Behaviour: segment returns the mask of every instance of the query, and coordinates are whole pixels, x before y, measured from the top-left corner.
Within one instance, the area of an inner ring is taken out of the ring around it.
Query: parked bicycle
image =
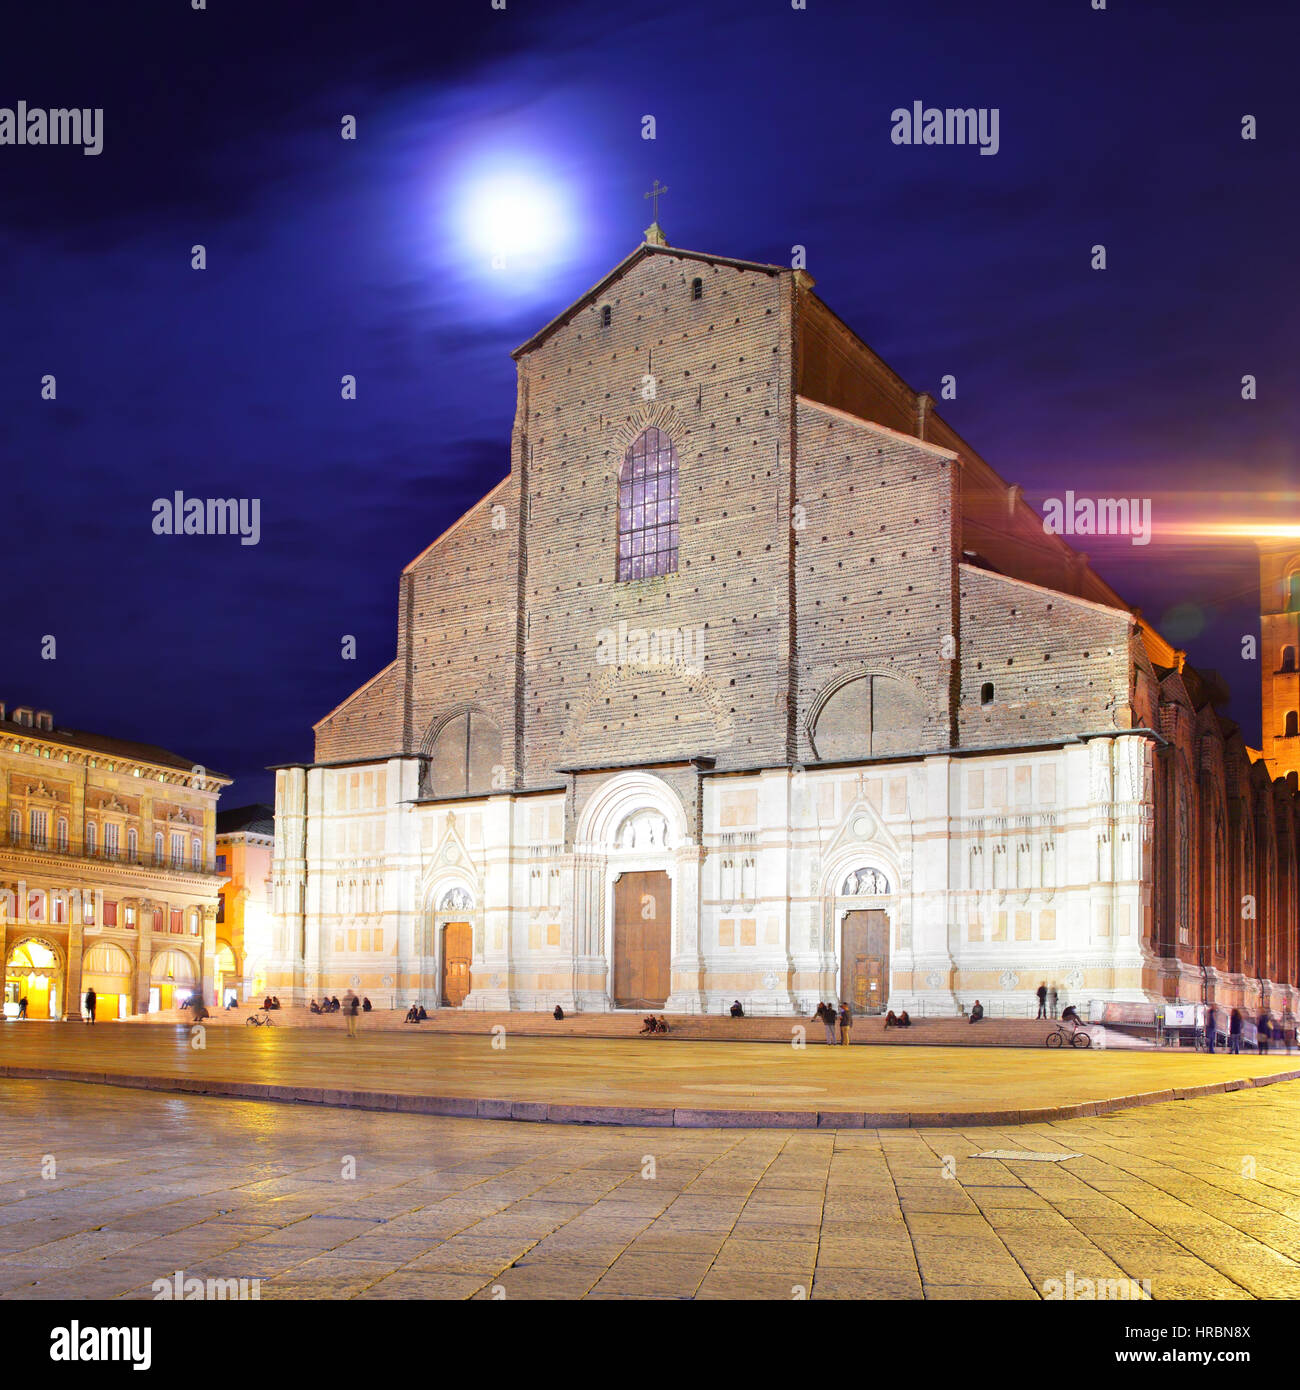
[[[263,1011],[262,1013],[252,1013],[246,1020],[246,1026],[269,1027],[275,1027],[274,1021],[268,1014]]]
[[[1076,1028],[1071,1032],[1058,1023],[1053,1031],[1048,1034],[1045,1040],[1047,1048],[1058,1048],[1068,1045],[1078,1048],[1087,1048],[1091,1046],[1092,1040],[1091,1035],[1081,1027]]]

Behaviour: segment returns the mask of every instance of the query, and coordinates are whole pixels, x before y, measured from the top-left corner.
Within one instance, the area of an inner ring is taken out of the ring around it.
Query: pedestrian
[[[86,990],[84,1002],[85,1004],[85,1019],[86,1023],[93,1025],[95,1021],[95,1013],[97,998],[95,990],[92,987]]]
[[[1048,992],[1046,983],[1043,981],[1037,989],[1038,1006],[1037,1019],[1044,1019],[1048,1016],[1046,1007]]]
[[[1054,984],[1050,988],[1048,993],[1049,1007],[1049,1014],[1052,1019],[1057,1018],[1058,1000],[1058,992]]]
[[[23,995],[19,1001],[19,1011],[18,1016],[21,1021],[27,1019],[28,1000],[27,996]]]
[[[1260,1014],[1257,1027],[1257,1046],[1259,1054],[1267,1054],[1272,1027],[1270,1016],[1266,1011]]]
[[[1229,1037],[1231,1054],[1240,1055],[1243,1021],[1240,1009],[1235,1007],[1231,1011],[1229,1023]]]
[[[825,1002],[821,1002],[818,1006],[816,1017],[820,1018],[824,1025],[827,1045],[834,1045],[836,1041],[835,1034],[835,1014],[832,1006]]]
[[[1212,1005],[1206,1009],[1204,1026],[1207,1052],[1212,1053],[1216,1052],[1217,1032],[1217,1024],[1215,1011]]]
[[[347,1032],[349,1037],[355,1039],[359,1036],[360,999],[349,989],[345,996],[344,1010],[347,1018]]]
[[[983,1019],[984,1015],[984,1010],[980,1000],[976,999],[968,1017],[968,1022],[973,1024]]]
[[[851,1041],[851,1034],[853,1021],[850,1007],[846,1001],[842,1001],[839,1013],[840,1035],[840,1045],[849,1045]]]

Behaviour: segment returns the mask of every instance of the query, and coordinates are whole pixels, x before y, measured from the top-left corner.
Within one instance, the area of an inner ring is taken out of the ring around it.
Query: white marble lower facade
[[[927,1015],[958,1013],[978,999],[993,1013],[1029,1011],[1040,981],[1056,988],[1060,1002],[1199,1000],[1207,978],[1194,966],[1159,957],[1153,949],[1153,743],[1140,730],[1037,749],[737,773],[700,772],[698,819],[662,772],[650,767],[584,774],[584,787],[421,802],[419,759],[402,758],[348,767],[293,767],[277,772],[274,944],[267,989],[298,1001],[355,987],[380,1007],[442,1003],[445,926],[465,921],[473,931],[467,1008],[602,1011],[615,1007],[615,884],[623,873],[661,872],[671,884],[671,984],[664,1011],[721,1013],[737,997],[751,1013],[810,1014],[819,999],[842,997],[841,927],[848,912],[877,908],[888,915],[887,1007]],[[1213,996],[1245,1004],[1260,1001],[1259,982],[1215,975]],[[1296,1011],[1295,991],[1262,982],[1267,1003],[1278,1012]]]

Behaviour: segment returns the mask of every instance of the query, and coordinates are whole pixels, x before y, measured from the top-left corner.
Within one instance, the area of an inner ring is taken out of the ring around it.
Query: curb
[[[510,1100],[502,1098],[449,1097],[134,1074],[0,1065],[0,1078],[37,1079],[181,1093],[220,1098],[323,1105],[331,1107],[451,1117],[546,1123],[690,1128],[835,1129],[962,1128],[1032,1124],[1103,1115],[1118,1111],[1300,1080],[1300,1070],[1035,1109],[994,1111],[879,1112],[736,1109],[695,1109],[676,1107],[626,1107]]]

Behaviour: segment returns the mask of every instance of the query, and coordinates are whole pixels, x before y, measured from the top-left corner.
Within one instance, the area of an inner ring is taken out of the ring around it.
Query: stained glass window
[[[667,434],[652,426],[641,433],[627,451],[619,476],[618,557],[618,580],[625,581],[676,573],[678,568],[678,515],[679,487],[677,454]]]

